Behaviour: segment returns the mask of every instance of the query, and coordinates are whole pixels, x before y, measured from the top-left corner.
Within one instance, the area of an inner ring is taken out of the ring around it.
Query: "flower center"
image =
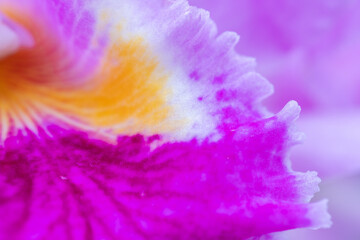
[[[29,16],[25,13],[13,14],[14,11],[6,11],[6,23],[2,24],[0,29],[7,34],[1,49],[0,69],[0,145],[10,135],[16,134],[20,131],[26,134],[29,131],[37,134],[40,128],[45,130],[48,124],[59,124],[93,132],[110,132],[116,136],[120,133],[132,134],[140,132],[147,132],[151,134],[162,129],[171,129],[176,124],[170,123],[165,128],[164,121],[168,116],[169,108],[165,99],[169,92],[165,88],[167,77],[160,68],[156,58],[149,53],[141,38],[135,38],[125,41],[119,38],[105,46],[96,34],[95,25],[86,14],[69,27],[59,18],[53,19],[44,13],[36,17],[31,9]],[[80,19],[85,17],[86,21]]]

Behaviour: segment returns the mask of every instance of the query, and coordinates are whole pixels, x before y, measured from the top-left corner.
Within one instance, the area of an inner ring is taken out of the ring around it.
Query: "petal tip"
[[[301,108],[297,102],[293,100],[292,100],[288,102],[284,107],[277,115],[277,116],[279,120],[284,122],[291,123],[298,119],[301,111]]]
[[[308,214],[309,219],[312,219],[312,225],[309,229],[316,230],[322,228],[330,228],[332,224],[331,217],[331,216],[328,212],[328,200],[326,199],[313,204],[312,203],[312,207],[309,210]]]

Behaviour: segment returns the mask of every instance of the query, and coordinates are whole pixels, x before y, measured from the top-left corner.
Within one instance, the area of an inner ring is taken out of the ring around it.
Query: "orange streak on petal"
[[[59,106],[62,110],[87,121],[92,125],[100,127],[108,127],[123,123],[127,126],[128,130],[133,133],[147,129],[158,128],[166,119],[169,116],[170,108],[166,103],[166,98],[168,94],[165,89],[165,86],[167,78],[158,67],[158,62],[146,53],[146,49],[142,44],[141,39],[136,39],[126,43],[124,42],[118,44],[110,49],[109,54],[102,70],[94,80],[91,87],[87,86],[79,90],[67,92],[59,92],[55,97],[61,101],[61,106]]]
[[[158,61],[150,54],[140,38],[126,42],[120,40],[110,48],[101,68],[91,80],[79,86],[66,84],[66,79],[62,85],[60,81],[52,82],[27,81],[21,70],[7,69],[14,62],[20,62],[16,58],[22,55],[14,56],[5,62],[0,62],[0,78],[8,80],[0,82],[4,86],[0,90],[3,101],[9,105],[14,104],[25,106],[30,102],[36,106],[40,104],[56,112],[56,116],[50,111],[44,111],[37,109],[43,118],[50,116],[64,123],[63,118],[59,118],[60,113],[67,119],[66,124],[84,129],[86,125],[95,132],[100,129],[117,134],[132,134],[140,132],[147,134],[153,134],[171,131],[177,123],[168,121],[172,110],[167,102],[170,92],[166,87],[168,77],[160,67]],[[19,114],[15,117],[27,116],[25,120],[20,118],[20,122],[28,122],[29,111],[26,115]],[[31,124],[30,128],[34,129],[33,123]]]

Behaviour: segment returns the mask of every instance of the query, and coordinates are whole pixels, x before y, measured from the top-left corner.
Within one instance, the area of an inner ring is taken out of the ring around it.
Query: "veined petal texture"
[[[272,93],[272,85],[254,71],[255,64],[253,59],[238,55],[233,49],[239,38],[235,33],[224,33],[219,35],[207,12],[190,6],[186,1],[152,1],[78,0],[20,1],[0,0],[1,21],[0,30],[5,47],[0,47],[0,123],[1,131],[0,164],[0,239],[255,239],[273,232],[302,227],[318,228],[328,226],[330,222],[326,209],[326,202],[308,203],[318,187],[319,180],[314,172],[300,173],[291,171],[287,157],[287,150],[299,140],[299,135],[291,126],[301,110],[295,102],[289,102],[280,113],[274,116],[261,106],[261,100]]]

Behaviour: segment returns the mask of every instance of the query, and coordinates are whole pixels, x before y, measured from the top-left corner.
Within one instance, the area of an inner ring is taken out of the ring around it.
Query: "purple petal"
[[[145,71],[141,78],[144,83],[153,79],[147,74],[163,76],[162,68],[167,75],[166,84],[155,86],[162,98],[156,109],[170,108],[172,114],[160,123],[185,122],[164,133],[155,124],[156,136],[148,137],[149,129],[139,124],[135,130],[140,135],[119,137],[116,145],[95,139],[92,131],[115,136],[120,124],[126,124],[124,119],[106,126],[92,126],[90,119],[94,114],[90,101],[81,102],[82,109],[65,100],[66,94],[54,105],[51,94],[43,104],[44,91],[30,100],[40,102],[38,126],[31,125],[31,131],[26,119],[10,116],[2,127],[7,130],[19,123],[7,139],[0,151],[0,211],[3,221],[0,225],[0,238],[11,239],[184,239],[237,239],[256,238],[273,232],[302,227],[313,228],[327,227],[330,223],[325,202],[309,203],[312,196],[318,189],[319,180],[314,172],[301,173],[293,172],[287,158],[288,149],[298,141],[298,134],[293,130],[292,123],[298,116],[300,109],[295,102],[290,102],[278,115],[272,116],[261,106],[261,101],[272,92],[272,86],[254,70],[255,65],[252,59],[239,56],[233,49],[238,39],[237,34],[227,33],[219,35],[207,12],[188,6],[187,1],[105,1],[92,5],[90,1],[52,1],[47,4],[33,0],[30,12],[34,13],[37,6],[41,6],[46,20],[51,23],[47,27],[58,44],[65,40],[66,49],[87,60],[87,52],[92,56],[80,73],[93,74],[100,61],[102,39],[93,35],[97,20],[108,17],[114,38],[110,42],[116,45],[117,40],[142,39],[144,51],[132,53],[140,59],[145,59],[147,50],[156,63],[150,62],[151,71]],[[148,100],[154,96],[131,95],[127,98],[114,101],[114,105]],[[89,110],[83,121],[77,122],[75,110]],[[134,80],[131,72],[113,85],[121,85],[124,79]],[[94,49],[89,47],[93,36],[101,46]],[[73,111],[61,112],[63,100]],[[68,85],[65,81],[58,84],[70,90],[79,86]],[[116,64],[120,60],[115,58],[103,64]],[[84,75],[76,75],[81,83],[86,83]],[[89,131],[83,132],[74,129],[79,126]],[[99,11],[87,11],[96,5]],[[107,110],[117,109],[110,105],[105,105]],[[130,114],[131,121],[140,120]],[[70,124],[65,127],[59,123],[63,121]],[[117,115],[123,112],[114,110]],[[38,21],[41,27],[44,21]]]
[[[322,227],[329,223],[324,203],[307,204],[308,199],[317,189],[318,178],[311,172],[302,174],[289,171],[283,161],[289,139],[287,124],[278,118],[274,117],[269,119],[242,125],[237,131],[229,134],[215,142],[193,140],[189,142],[166,143],[154,150],[150,148],[158,141],[160,137],[146,138],[140,135],[129,137],[119,137],[117,145],[112,145],[96,140],[88,139],[84,133],[68,131],[52,126],[53,139],[37,139],[33,136],[9,138],[0,153],[2,167],[0,171],[0,211],[2,215],[0,238],[23,239],[30,237],[38,239],[130,239],[242,239],[288,229],[302,227]]]

